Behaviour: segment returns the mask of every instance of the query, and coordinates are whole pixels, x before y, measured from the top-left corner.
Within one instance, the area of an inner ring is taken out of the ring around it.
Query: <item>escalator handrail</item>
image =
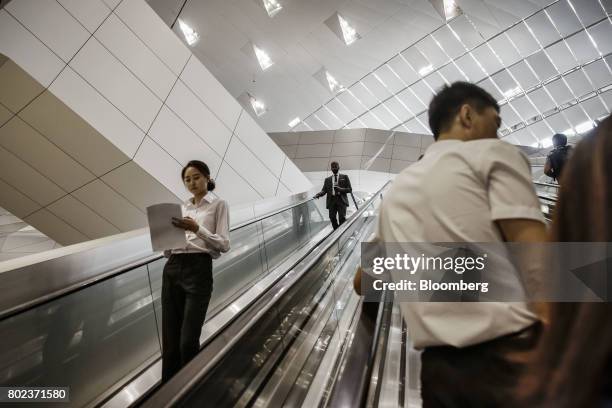
[[[560,188],[560,185],[558,184],[549,183],[537,181],[533,181],[533,184],[547,187]]]
[[[246,334],[281,298],[284,293],[313,267],[326,253],[329,248],[334,245],[369,206],[392,181],[387,181],[355,214],[336,230],[330,234],[327,240],[323,241],[322,246],[312,250],[309,255],[315,254],[291,270],[276,282],[272,287],[268,289],[242,313],[241,318],[227,325],[223,332],[216,335],[199,354],[184,367],[181,371],[143,402],[143,406],[154,407],[171,407],[188,394],[190,389],[199,383],[206,375]]]
[[[118,267],[115,267],[84,279],[74,279],[65,283],[62,287],[56,288],[47,293],[19,297],[13,302],[5,298],[4,302],[0,301],[0,321],[7,318],[34,308],[40,305],[54,300],[128,272],[161,259],[164,255],[161,253],[151,253],[151,254],[131,261]],[[232,227],[230,230],[232,232],[272,217],[286,211],[308,203],[315,199],[311,197],[290,205],[239,224]],[[5,274],[14,274],[27,273],[27,270],[33,267],[39,267],[44,270],[44,263],[52,261],[57,261],[57,259],[51,259],[0,273],[0,280],[4,277],[10,276]],[[11,291],[18,290],[22,290],[26,291],[28,288],[11,288]],[[103,250],[104,247],[92,248],[91,251],[99,250]],[[68,255],[67,257],[73,256],[84,255],[80,253]],[[112,245],[117,245],[117,242],[113,242]],[[0,287],[4,286],[0,282]]]

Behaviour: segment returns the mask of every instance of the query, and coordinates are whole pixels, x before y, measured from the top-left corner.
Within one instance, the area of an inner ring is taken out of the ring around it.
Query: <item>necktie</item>
[[[335,186],[337,186],[337,174],[335,174],[334,177],[334,181],[332,187],[332,192],[333,190],[332,194],[335,195],[336,193]]]

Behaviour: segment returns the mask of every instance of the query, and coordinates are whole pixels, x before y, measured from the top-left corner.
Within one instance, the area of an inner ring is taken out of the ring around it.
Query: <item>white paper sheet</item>
[[[185,248],[187,244],[185,231],[173,225],[172,220],[173,217],[179,218],[183,217],[180,205],[175,203],[163,203],[147,207],[147,214],[150,232],[151,243],[154,251],[160,251],[179,248]]]

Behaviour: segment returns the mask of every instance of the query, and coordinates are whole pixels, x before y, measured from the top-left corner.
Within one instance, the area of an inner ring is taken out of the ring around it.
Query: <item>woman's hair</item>
[[[602,403],[604,392],[611,386],[609,376],[612,365],[612,303],[588,303],[556,303],[551,306],[550,327],[546,330],[529,371],[524,377],[519,392],[525,406],[565,408],[598,406]],[[562,176],[562,181],[552,227],[552,242],[612,242],[612,217],[609,213],[612,203],[612,117],[607,117],[595,130],[580,141]]]
[[[196,169],[203,175],[209,179],[207,186],[207,191],[213,191],[216,185],[214,180],[211,178],[210,173],[209,167],[203,162],[198,160],[191,160],[184,166],[181,172],[181,177],[184,181],[184,176],[186,171],[190,166]]]

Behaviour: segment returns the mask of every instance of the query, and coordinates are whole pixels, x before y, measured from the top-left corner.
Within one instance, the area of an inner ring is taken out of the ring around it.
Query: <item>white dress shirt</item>
[[[409,243],[428,242],[504,242],[495,221],[503,219],[529,219],[545,222],[533,187],[528,159],[514,146],[497,139],[485,139],[465,142],[457,140],[439,141],[429,146],[421,160],[411,165],[397,175],[388,193],[384,196],[380,211],[377,239],[387,242]],[[535,322],[537,318],[525,303],[511,302],[466,303],[402,302],[400,307],[414,345],[418,348],[440,345],[461,347],[486,341],[507,334],[519,331]]]
[[[213,197],[209,192],[196,204],[193,203],[191,198],[185,201],[182,205],[182,210],[183,216],[192,218],[199,226],[199,230],[195,233],[191,231],[185,231],[187,240],[187,246],[183,248],[174,249],[164,254],[197,253],[209,253],[213,259],[218,258],[222,252],[226,252],[230,249],[229,234],[229,213],[227,201]]]

